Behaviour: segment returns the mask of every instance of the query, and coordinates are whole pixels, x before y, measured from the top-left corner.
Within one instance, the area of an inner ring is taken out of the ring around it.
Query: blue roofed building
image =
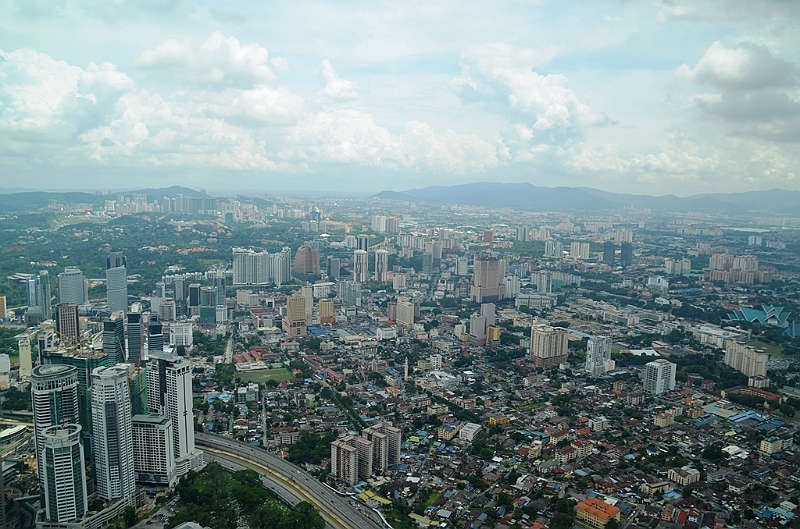
[[[776,326],[784,328],[789,325],[788,320],[791,313],[784,311],[784,307],[778,307],[770,305],[762,305],[761,310],[745,307],[743,307],[733,312],[728,314],[728,321],[739,322],[745,321],[751,323],[757,322],[763,325],[767,325]]]

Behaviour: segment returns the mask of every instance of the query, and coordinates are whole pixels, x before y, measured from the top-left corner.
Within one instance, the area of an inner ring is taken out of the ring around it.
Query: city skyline
[[[550,2],[434,5],[300,3],[287,6],[184,1],[117,2],[111,7],[82,1],[9,2],[0,7],[0,132],[5,146],[0,153],[5,188],[80,189],[174,185],[219,190],[232,181],[243,190],[372,192],[471,182],[527,182],[541,186],[588,186],[615,192],[688,195],[720,190],[800,189],[797,175],[800,103],[797,99],[799,38],[792,29],[800,18],[800,5],[776,1],[758,3],[678,0],[644,4],[608,1],[590,4],[578,12]]]

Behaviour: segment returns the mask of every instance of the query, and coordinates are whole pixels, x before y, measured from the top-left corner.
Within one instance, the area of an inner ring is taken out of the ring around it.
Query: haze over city
[[[128,189],[176,185],[213,190],[306,191],[364,193],[481,181],[526,182],[539,186],[587,186],[615,192],[686,195],[723,190],[800,189],[797,170],[800,134],[798,3],[778,1],[535,2],[318,2],[284,3],[153,0],[116,1],[20,0],[0,3],[0,187],[7,189]]]

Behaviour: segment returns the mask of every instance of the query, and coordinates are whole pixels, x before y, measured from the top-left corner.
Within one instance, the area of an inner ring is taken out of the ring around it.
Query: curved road
[[[281,486],[293,490],[297,497],[314,505],[329,525],[335,528],[348,529],[352,528],[385,529],[387,526],[376,513],[362,504],[352,505],[345,499],[310,475],[296,466],[260,448],[255,448],[247,444],[218,435],[195,433],[196,444],[206,449],[217,458],[226,459],[255,470]]]

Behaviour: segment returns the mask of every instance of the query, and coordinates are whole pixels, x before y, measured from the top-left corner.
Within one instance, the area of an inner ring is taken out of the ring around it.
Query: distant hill
[[[800,192],[780,190],[711,194],[682,197],[671,195],[656,196],[613,193],[592,188],[541,187],[526,183],[494,183],[480,182],[450,186],[435,186],[404,191],[383,191],[375,195],[378,199],[450,205],[457,204],[548,211],[602,210],[630,207],[635,208],[682,212],[694,211],[707,212],[729,212],[755,211],[779,213],[791,213],[800,211]]]

